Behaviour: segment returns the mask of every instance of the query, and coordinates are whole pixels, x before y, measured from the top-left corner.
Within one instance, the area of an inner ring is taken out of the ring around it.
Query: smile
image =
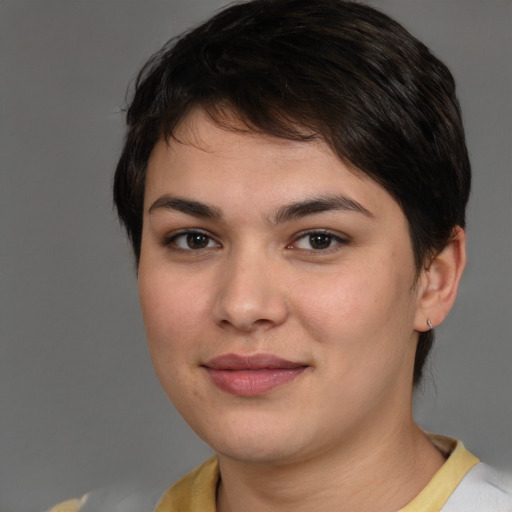
[[[308,365],[285,360],[269,354],[260,354],[252,356],[241,356],[234,354],[227,354],[212,359],[203,365],[214,385],[223,391],[236,396],[249,397],[258,396],[268,393],[274,389],[294,380],[307,369]]]

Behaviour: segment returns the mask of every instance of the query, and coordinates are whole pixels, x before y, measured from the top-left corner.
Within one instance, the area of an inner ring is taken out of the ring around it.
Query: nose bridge
[[[218,323],[224,326],[232,326],[239,330],[250,331],[258,327],[268,327],[278,325],[283,322],[287,315],[287,306],[280,278],[279,265],[277,259],[256,244],[248,244],[232,249],[225,261],[223,271],[219,278],[219,291],[215,301],[214,314]]]

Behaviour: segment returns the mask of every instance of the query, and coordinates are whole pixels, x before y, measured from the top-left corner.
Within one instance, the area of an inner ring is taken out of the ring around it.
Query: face
[[[410,419],[413,362],[417,336],[413,328],[419,305],[415,266],[407,221],[398,205],[380,185],[361,174],[349,170],[324,143],[281,140],[265,135],[220,129],[197,110],[181,124],[175,141],[157,143],[151,155],[147,174],[139,280],[140,299],[152,361],[163,388],[190,426],[220,454],[243,461],[281,462],[299,460],[385,434]]]

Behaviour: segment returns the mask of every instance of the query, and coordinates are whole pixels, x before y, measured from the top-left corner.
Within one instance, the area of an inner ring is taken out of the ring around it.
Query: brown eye
[[[200,231],[188,231],[170,237],[165,243],[166,246],[177,248],[182,250],[195,251],[205,249],[218,248],[219,245],[212,237],[205,233]]]
[[[329,235],[325,234],[310,234],[309,237],[309,243],[312,249],[318,250],[325,249],[331,246],[332,240],[333,242],[333,237]]]
[[[191,233],[186,236],[186,241],[188,248],[193,249],[202,249],[208,246],[210,240],[209,237],[201,233]]]
[[[289,248],[311,251],[325,251],[329,249],[334,249],[339,246],[348,244],[348,240],[338,235],[327,231],[320,230],[316,231],[307,232],[298,237]]]

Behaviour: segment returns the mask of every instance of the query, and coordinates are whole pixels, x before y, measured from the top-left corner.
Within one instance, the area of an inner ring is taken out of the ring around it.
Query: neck
[[[445,460],[410,418],[406,425],[386,431],[365,432],[364,439],[353,438],[350,442],[312,457],[286,464],[281,463],[273,464],[238,461],[219,455],[221,478],[217,501],[218,512],[253,512],[331,510],[341,512],[366,511],[393,512],[403,507],[423,489]]]

